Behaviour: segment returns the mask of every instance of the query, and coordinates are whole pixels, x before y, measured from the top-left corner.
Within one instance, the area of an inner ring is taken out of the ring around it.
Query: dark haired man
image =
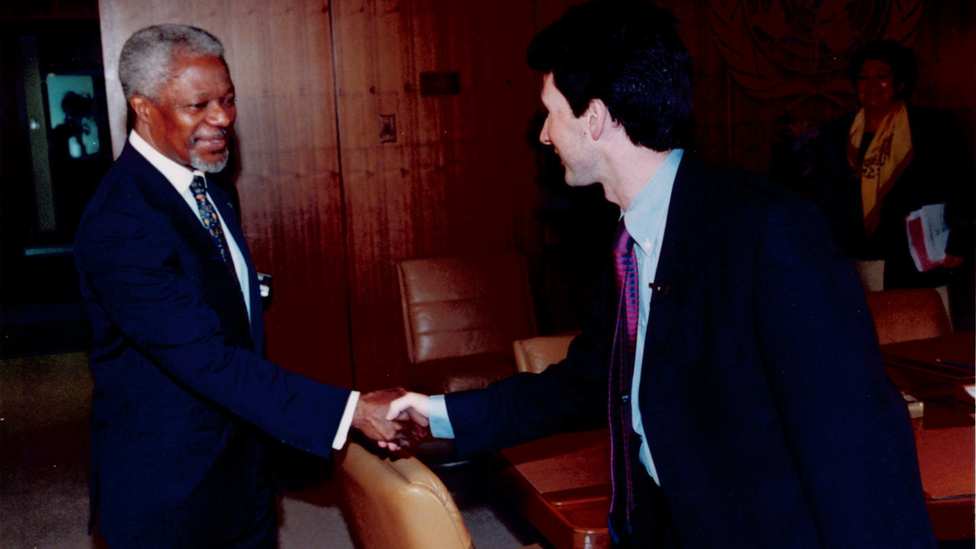
[[[120,81],[136,120],[128,142],[87,206],[75,240],[81,291],[88,305],[95,341],[90,363],[95,380],[92,411],[91,522],[98,516],[99,532],[112,548],[210,548],[271,549],[276,546],[276,481],[271,473],[275,445],[283,443],[323,457],[344,444],[350,426],[373,438],[402,444],[400,426],[385,419],[388,401],[403,392],[394,390],[363,395],[293,374],[262,358],[263,325],[256,274],[228,195],[206,184],[206,174],[224,170],[229,154],[231,128],[236,116],[235,92],[220,42],[206,31],[183,25],[160,25],[139,30],[125,43],[119,60]]]
[[[391,413],[410,407],[430,416],[433,435],[454,437],[460,454],[488,451],[589,424],[594,416],[610,417],[613,494],[609,522],[617,546],[706,548],[927,547],[934,544],[923,501],[912,436],[904,401],[886,376],[859,282],[849,263],[832,244],[824,222],[812,206],[748,173],[712,166],[683,151],[691,119],[691,63],[669,13],[640,1],[600,0],[575,7],[537,36],[529,50],[529,63],[543,74],[542,101],[549,114],[539,139],[560,154],[569,185],[602,184],[607,199],[622,208],[614,250],[616,283],[606,283],[606,297],[584,333],[572,343],[567,358],[538,375],[520,374],[481,390],[428,398],[412,393],[394,402]]]

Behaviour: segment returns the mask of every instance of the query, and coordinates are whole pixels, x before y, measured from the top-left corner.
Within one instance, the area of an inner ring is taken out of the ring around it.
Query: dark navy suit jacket
[[[813,205],[743,172],[711,166],[686,153],[676,176],[656,281],[669,290],[653,294],[638,398],[645,432],[680,545],[691,548],[932,547],[934,542],[924,505],[912,433],[904,401],[884,372],[874,328],[855,272],[830,238],[826,225]],[[519,374],[481,391],[447,394],[446,401],[459,452],[467,454],[499,448],[576,427],[588,418],[605,416],[609,354],[617,302],[606,298],[588,328],[572,344],[567,359],[539,374]]]
[[[99,532],[114,547],[212,547],[238,537],[250,525],[256,509],[274,507],[270,462],[274,444],[283,443],[320,456],[328,456],[350,391],[328,386],[289,372],[262,358],[263,324],[256,276],[239,223],[226,194],[210,185],[210,195],[245,258],[250,282],[252,311],[249,320],[235,284],[208,232],[170,183],[128,143],[107,174],[84,213],[76,238],[76,262],[95,337],[90,362],[95,381],[92,415],[92,508],[99,513]]]

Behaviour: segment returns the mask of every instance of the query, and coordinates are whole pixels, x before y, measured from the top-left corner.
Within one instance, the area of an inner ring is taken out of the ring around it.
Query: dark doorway
[[[49,11],[41,14],[25,9],[4,11],[0,26],[0,132],[0,294],[0,357],[88,349],[90,336],[84,307],[79,293],[72,253],[74,235],[83,209],[113,159],[108,126],[99,26],[96,18],[59,18]],[[94,1],[89,13],[98,13]],[[76,8],[69,16],[78,16]]]

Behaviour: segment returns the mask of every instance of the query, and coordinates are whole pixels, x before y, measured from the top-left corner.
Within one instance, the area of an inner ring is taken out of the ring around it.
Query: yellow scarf
[[[882,121],[869,146],[862,163],[858,166],[857,158],[862,142],[866,121],[865,113],[863,108],[858,112],[850,129],[850,138],[848,146],[848,159],[856,174],[860,174],[861,186],[862,208],[866,233],[870,234],[876,229],[881,217],[881,204],[884,197],[914,157],[907,109],[903,101],[897,101]]]

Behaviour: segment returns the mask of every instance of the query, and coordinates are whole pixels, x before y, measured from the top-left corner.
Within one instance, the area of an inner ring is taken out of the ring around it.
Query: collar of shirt
[[[637,245],[645,253],[650,253],[655,243],[663,233],[660,229],[665,225],[669,208],[671,195],[677,170],[683,155],[683,149],[672,149],[664,162],[645,185],[626,211],[622,212],[627,229]]]
[[[198,175],[205,177],[204,172],[197,170],[192,170],[167,158],[150,145],[133,130],[129,136],[129,142],[140,154],[168,180],[200,222],[204,226],[199,216],[199,207],[195,197],[189,189],[194,177]],[[250,319],[251,304],[250,299],[250,282],[246,262],[240,248],[231,231],[224,230],[224,234],[231,257],[232,262],[238,278]],[[215,207],[216,212],[222,226],[227,227],[226,222],[219,207]]]
[[[626,226],[636,243],[635,254],[638,262],[640,311],[638,317],[637,344],[631,392],[631,406],[634,430],[641,437],[640,460],[655,483],[661,484],[648,446],[641,413],[639,392],[642,375],[644,345],[650,311],[651,291],[648,284],[653,281],[658,266],[676,172],[683,155],[683,149],[674,149],[668,155],[664,162],[645,185],[626,211],[622,213]]]
[[[164,176],[182,196],[187,193],[195,175],[205,176],[201,171],[191,170],[166,157],[150,145],[136,132],[132,130],[129,135],[129,142],[140,154]]]

